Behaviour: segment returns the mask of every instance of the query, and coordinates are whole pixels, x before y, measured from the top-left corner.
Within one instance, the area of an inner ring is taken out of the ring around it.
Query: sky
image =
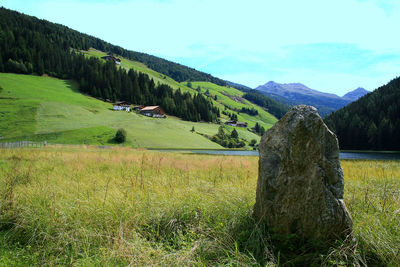
[[[30,15],[65,25],[71,28],[100,38],[106,41],[130,50],[142,52],[161,57],[209,73],[214,76],[254,88],[271,80],[280,83],[298,82],[317,90],[342,95],[361,86],[371,91],[400,75],[400,1],[396,0],[249,0],[242,1],[232,0],[37,0],[0,0],[0,5]]]

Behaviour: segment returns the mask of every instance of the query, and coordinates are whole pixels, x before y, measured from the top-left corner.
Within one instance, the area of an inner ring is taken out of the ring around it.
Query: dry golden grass
[[[254,205],[258,163],[258,157],[217,156],[154,152],[117,148],[109,150],[70,147],[60,148],[5,150],[0,151],[0,199],[1,203],[0,232],[0,265],[140,265],[273,265],[283,261],[289,262],[297,257],[293,251],[287,252],[273,241],[262,229],[256,229],[251,217],[252,206]],[[346,184],[345,200],[354,220],[355,239],[321,254],[312,254],[310,261],[326,265],[364,263],[369,264],[396,265],[400,263],[398,247],[400,243],[400,172],[399,163],[394,161],[342,161]]]

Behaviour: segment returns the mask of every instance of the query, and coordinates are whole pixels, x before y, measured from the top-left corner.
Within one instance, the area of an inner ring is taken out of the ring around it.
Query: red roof
[[[147,106],[143,108],[142,107],[141,111],[149,111],[153,110],[157,108],[159,108],[159,106]]]

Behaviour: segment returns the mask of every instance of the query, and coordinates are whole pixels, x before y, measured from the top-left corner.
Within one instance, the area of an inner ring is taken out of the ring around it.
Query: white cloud
[[[224,78],[231,77],[236,81],[253,86],[271,79],[289,82],[299,81],[319,89],[342,88],[351,89],[355,83],[372,89],[388,80],[385,75],[395,75],[399,71],[397,55],[400,55],[400,35],[397,34],[400,23],[400,2],[393,0],[388,1],[368,0],[303,0],[284,0],[280,1],[254,0],[243,1],[231,0],[90,0],[45,0],[31,1],[14,0],[6,1],[5,5],[23,12],[66,25],[131,50],[144,52],[184,63]],[[337,57],[328,57],[314,44],[333,44],[332,49],[336,48]],[[354,53],[368,50],[370,54],[351,55],[351,51],[343,50],[344,56],[338,56],[343,48],[354,49]],[[389,58],[374,57],[373,55],[388,55]],[[293,49],[306,46],[309,50]],[[313,62],[306,57],[314,57]]]

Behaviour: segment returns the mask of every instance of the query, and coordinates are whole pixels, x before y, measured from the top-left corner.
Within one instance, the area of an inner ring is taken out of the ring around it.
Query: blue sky
[[[131,50],[143,52],[168,59],[234,82],[241,83],[253,88],[271,80],[282,83],[299,82],[318,90],[342,95],[360,86],[372,90],[400,75],[400,36],[398,32],[400,25],[400,0],[279,0],[248,0],[244,1],[228,0],[36,0],[2,0],[0,4],[8,8],[65,25],[76,30],[93,35],[109,42]]]

